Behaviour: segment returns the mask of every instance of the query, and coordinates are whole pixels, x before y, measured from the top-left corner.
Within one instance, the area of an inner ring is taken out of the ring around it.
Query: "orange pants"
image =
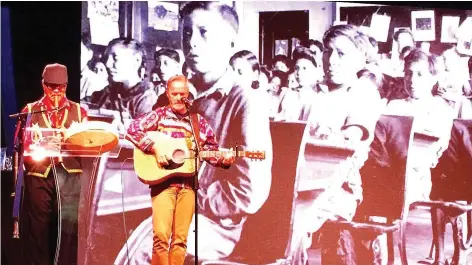
[[[195,208],[195,194],[193,189],[175,186],[165,187],[157,187],[151,187],[152,207],[153,238],[152,265],[181,265],[184,263],[187,246],[187,238],[191,222]]]

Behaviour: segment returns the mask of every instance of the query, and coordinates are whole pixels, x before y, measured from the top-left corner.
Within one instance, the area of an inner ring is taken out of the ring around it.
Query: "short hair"
[[[293,60],[295,64],[297,60],[301,59],[305,59],[309,61],[316,67],[318,67],[315,57],[315,54],[307,48],[306,47],[302,47],[298,46],[294,51],[293,56]]]
[[[210,10],[214,10],[218,11],[221,16],[224,20],[230,24],[237,34],[239,27],[239,19],[238,15],[235,10],[231,7],[227,5],[217,1],[189,1],[182,5],[179,11],[179,17],[182,19],[187,16],[191,14],[196,10],[204,10],[208,11]]]
[[[165,48],[163,48],[155,52],[154,57],[154,58],[157,62],[158,57],[161,56],[166,56],[175,61],[178,63],[180,63],[180,57],[178,53],[178,52],[173,49]]]
[[[106,58],[107,60],[111,48],[117,45],[121,45],[132,50],[141,55],[143,63],[144,61],[145,55],[145,51],[144,47],[141,43],[134,39],[126,37],[119,37],[121,38],[116,38],[110,41],[104,53],[105,60]]]
[[[323,43],[325,47],[328,46],[330,41],[335,38],[342,36],[346,37],[353,43],[355,47],[365,55],[367,55],[367,42],[368,40],[365,34],[362,33],[357,26],[346,24],[344,25],[339,25],[333,26],[326,31],[323,37]]]
[[[306,46],[308,48],[312,45],[314,45],[320,49],[320,51],[323,51],[324,47],[322,43],[321,42],[317,40],[309,39]]]
[[[412,33],[409,29],[400,29],[394,33],[393,38],[396,42],[398,42],[400,34],[406,34],[410,35],[411,38],[414,42],[414,37]]]
[[[365,78],[370,81],[376,84],[377,84],[377,80],[375,74],[370,71],[366,69],[363,69],[357,73],[358,79]]]
[[[373,38],[369,36],[365,35],[365,38],[367,38],[368,45],[367,50],[367,55],[366,62],[368,63],[372,63],[378,60],[378,58],[376,57],[378,54],[378,45],[377,41]]]
[[[260,65],[256,56],[256,55],[251,52],[247,50],[242,50],[237,52],[230,58],[229,63],[232,67],[236,59],[240,58],[248,61],[251,66],[251,67],[254,72],[257,71],[260,73],[261,69],[260,70]]]
[[[377,48],[378,46],[378,44],[375,38],[369,36],[368,38],[369,42],[370,43],[372,47]]]
[[[275,56],[272,62],[272,65],[275,65],[275,63],[280,61],[280,62],[284,63],[287,67],[291,68],[291,63],[290,59],[285,55],[279,54]]]
[[[170,78],[167,82],[166,87],[166,91],[168,91],[171,86],[172,86],[174,82],[181,82],[185,83],[186,87],[189,88],[188,79],[183,75],[178,75]]]
[[[437,75],[438,70],[437,67],[438,62],[435,60],[437,60],[434,56],[430,55],[419,49],[413,49],[405,58],[404,69],[407,69],[411,64],[423,61],[427,62],[429,67],[429,72],[433,75]]]
[[[141,43],[134,39],[126,37],[120,37],[114,39],[110,41],[106,49],[105,50],[103,60],[104,61],[108,60],[109,53],[112,47],[116,46],[117,45],[121,45],[129,49],[131,49],[136,53],[134,54],[139,54],[141,58],[141,64],[138,70],[138,76],[142,77],[141,76],[142,68],[146,69],[147,67],[147,63],[145,59],[146,57],[146,53],[144,47]]]
[[[400,59],[403,59],[404,60],[409,53],[415,49],[414,47],[410,46],[405,46],[402,50],[400,54]]]

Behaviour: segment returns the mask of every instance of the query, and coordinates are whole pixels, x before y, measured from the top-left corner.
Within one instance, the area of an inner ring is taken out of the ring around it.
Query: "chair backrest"
[[[472,200],[472,172],[472,120],[466,120],[456,119],[453,124],[448,148],[445,150],[440,158],[436,167],[431,170],[432,185],[431,199],[436,200],[440,199],[449,201],[462,200]]]
[[[384,217],[390,220],[397,220],[402,219],[406,204],[406,177],[408,152],[412,142],[413,136],[412,130],[413,118],[405,116],[381,115],[377,123],[373,141],[370,148],[369,157],[360,171],[362,178],[364,199],[357,211],[356,218],[363,218],[366,216],[373,216]]]
[[[248,218],[244,226],[241,238],[231,256],[237,258],[242,258],[245,263],[256,264],[265,264],[273,262],[277,259],[283,258],[289,237],[295,182],[296,169],[302,137],[306,124],[302,123],[271,122],[271,130],[273,146],[272,184],[269,196],[267,200],[258,212]]]

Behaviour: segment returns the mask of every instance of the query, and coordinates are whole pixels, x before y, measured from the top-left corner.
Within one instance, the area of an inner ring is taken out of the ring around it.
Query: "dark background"
[[[45,65],[56,62],[66,65],[68,70],[69,85],[67,91],[67,98],[79,102],[80,68],[81,2],[1,2],[2,9],[7,6],[10,10],[10,25],[12,53],[13,60],[14,88],[16,92],[17,109],[12,111],[4,108],[4,102],[9,100],[7,89],[2,81],[2,111],[9,112],[19,111],[26,103],[38,100],[43,94],[41,83],[41,76]],[[12,240],[12,201],[10,197],[12,190],[12,172],[2,171],[1,179],[2,199],[1,203],[2,209],[1,230],[2,234],[1,249],[1,264],[10,265],[19,265],[20,252],[18,240]],[[2,125],[2,147],[6,146],[4,134],[6,130]],[[2,41],[5,34],[2,30]]]
[[[42,71],[46,64],[58,62],[67,66],[69,75],[69,85],[67,93],[68,99],[79,102],[80,66],[81,8],[83,2],[2,2],[0,6],[10,8],[10,25],[12,44],[14,83],[16,94],[17,111],[27,103],[37,100],[42,96],[42,89],[40,84]],[[1,264],[17,265],[20,254],[18,241],[12,240],[11,223],[12,203],[9,195],[12,190],[12,172],[2,172],[1,182],[2,186],[2,228],[2,253]],[[391,4],[397,6],[411,6],[433,8],[448,8],[447,14],[458,14],[453,9],[471,9],[470,2],[423,2],[419,3],[409,2],[377,2],[384,5]],[[395,8],[382,8],[380,13],[391,14],[394,23],[397,16],[403,15],[405,11]],[[359,20],[371,15],[373,11],[365,13],[358,11],[358,17],[349,16],[349,22],[357,24]],[[2,147],[6,146],[3,125],[2,127]],[[8,94],[3,94],[2,103],[9,100]],[[461,11],[461,23],[466,13]],[[437,25],[441,25],[441,19],[436,19]],[[368,17],[366,24],[371,23]],[[436,33],[440,39],[440,31]],[[401,11],[388,12],[397,9]],[[2,90],[5,88],[2,80]],[[407,25],[398,25],[394,26],[409,26]],[[407,21],[410,21],[409,15]]]
[[[28,102],[34,101],[42,97],[41,77],[44,66],[50,63],[60,63],[68,66],[69,84],[67,95],[72,101],[79,101],[80,68],[81,2],[1,2],[2,7],[6,6],[10,8],[12,47],[14,70],[14,79],[18,104],[20,108]]]

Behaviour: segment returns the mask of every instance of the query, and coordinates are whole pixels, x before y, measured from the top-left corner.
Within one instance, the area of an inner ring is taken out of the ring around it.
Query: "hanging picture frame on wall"
[[[104,46],[108,45],[109,41],[120,36],[119,25],[119,1],[89,1],[88,6],[87,17],[89,21],[90,29],[91,40],[92,44],[100,45]]]
[[[416,41],[435,41],[435,12],[432,10],[428,10],[424,11],[411,11],[411,27],[415,42]]]
[[[158,1],[148,1],[148,27],[153,28],[157,30],[170,31],[178,31],[179,21],[178,13],[179,11],[179,5],[175,3],[166,2]]]
[[[386,42],[388,38],[389,29],[390,27],[391,17],[387,15],[373,14],[372,16],[371,23],[369,29],[370,36],[377,40],[375,41],[382,42]]]
[[[297,38],[292,38],[291,41],[291,54],[293,58],[293,54],[296,48],[303,45],[301,45],[301,40]]]
[[[467,17],[461,24],[459,28],[458,28],[456,32],[457,42],[457,48],[458,52],[465,55],[472,56],[472,17]]]
[[[460,16],[443,16],[442,18],[441,33],[441,42],[446,43],[456,43],[457,39],[456,34],[459,27],[460,20]]]
[[[274,56],[279,55],[283,55],[288,56],[289,54],[289,41],[287,40],[275,40],[274,51]]]

